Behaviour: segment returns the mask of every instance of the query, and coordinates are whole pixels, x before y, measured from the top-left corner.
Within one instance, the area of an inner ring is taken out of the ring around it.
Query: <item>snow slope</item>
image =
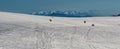
[[[47,16],[39,16],[23,14],[14,13],[4,12],[0,12],[0,49],[120,49],[120,21],[120,17],[100,17],[82,18],[78,18],[56,17],[52,17],[54,18]],[[51,22],[48,20],[50,19],[54,20]],[[85,21],[88,23],[83,23],[83,21]],[[95,26],[90,26],[93,24],[95,24]]]

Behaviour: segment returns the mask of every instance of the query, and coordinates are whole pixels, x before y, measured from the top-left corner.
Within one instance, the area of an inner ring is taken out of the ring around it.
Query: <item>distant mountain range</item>
[[[65,11],[53,10],[49,11],[44,11],[34,12],[30,14],[37,15],[41,15],[50,16],[54,16],[67,17],[87,17],[100,16],[106,16],[115,15],[114,12],[106,11],[95,10],[83,11],[68,11],[70,10]]]

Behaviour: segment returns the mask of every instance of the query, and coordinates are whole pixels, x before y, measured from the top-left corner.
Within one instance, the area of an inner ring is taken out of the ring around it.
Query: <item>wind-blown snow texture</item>
[[[49,22],[49,19],[51,19],[51,17],[47,17],[41,16],[37,17],[33,15],[18,14],[14,13],[0,12],[0,49],[120,49],[120,29],[119,31],[120,27],[119,27],[120,22],[118,22],[120,17],[103,17],[85,18],[64,18],[54,17],[52,22]],[[85,19],[87,22],[85,25],[83,22]],[[93,26],[92,28],[91,24],[95,24],[94,28]]]

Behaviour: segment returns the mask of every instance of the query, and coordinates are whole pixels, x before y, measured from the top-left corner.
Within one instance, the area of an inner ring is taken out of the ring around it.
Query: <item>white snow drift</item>
[[[120,17],[98,17],[80,18],[76,18],[58,17],[52,17],[54,18],[47,16],[39,16],[31,15],[21,14],[5,12],[0,12],[0,49],[120,49],[120,21]],[[49,19],[52,19],[52,22],[49,21]],[[96,26],[91,26],[93,24]],[[83,22],[86,21],[86,23]]]

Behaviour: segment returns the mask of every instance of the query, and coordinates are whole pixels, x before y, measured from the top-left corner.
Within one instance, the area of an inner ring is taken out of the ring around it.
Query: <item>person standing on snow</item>
[[[49,19],[50,22],[52,22],[52,19]]]

